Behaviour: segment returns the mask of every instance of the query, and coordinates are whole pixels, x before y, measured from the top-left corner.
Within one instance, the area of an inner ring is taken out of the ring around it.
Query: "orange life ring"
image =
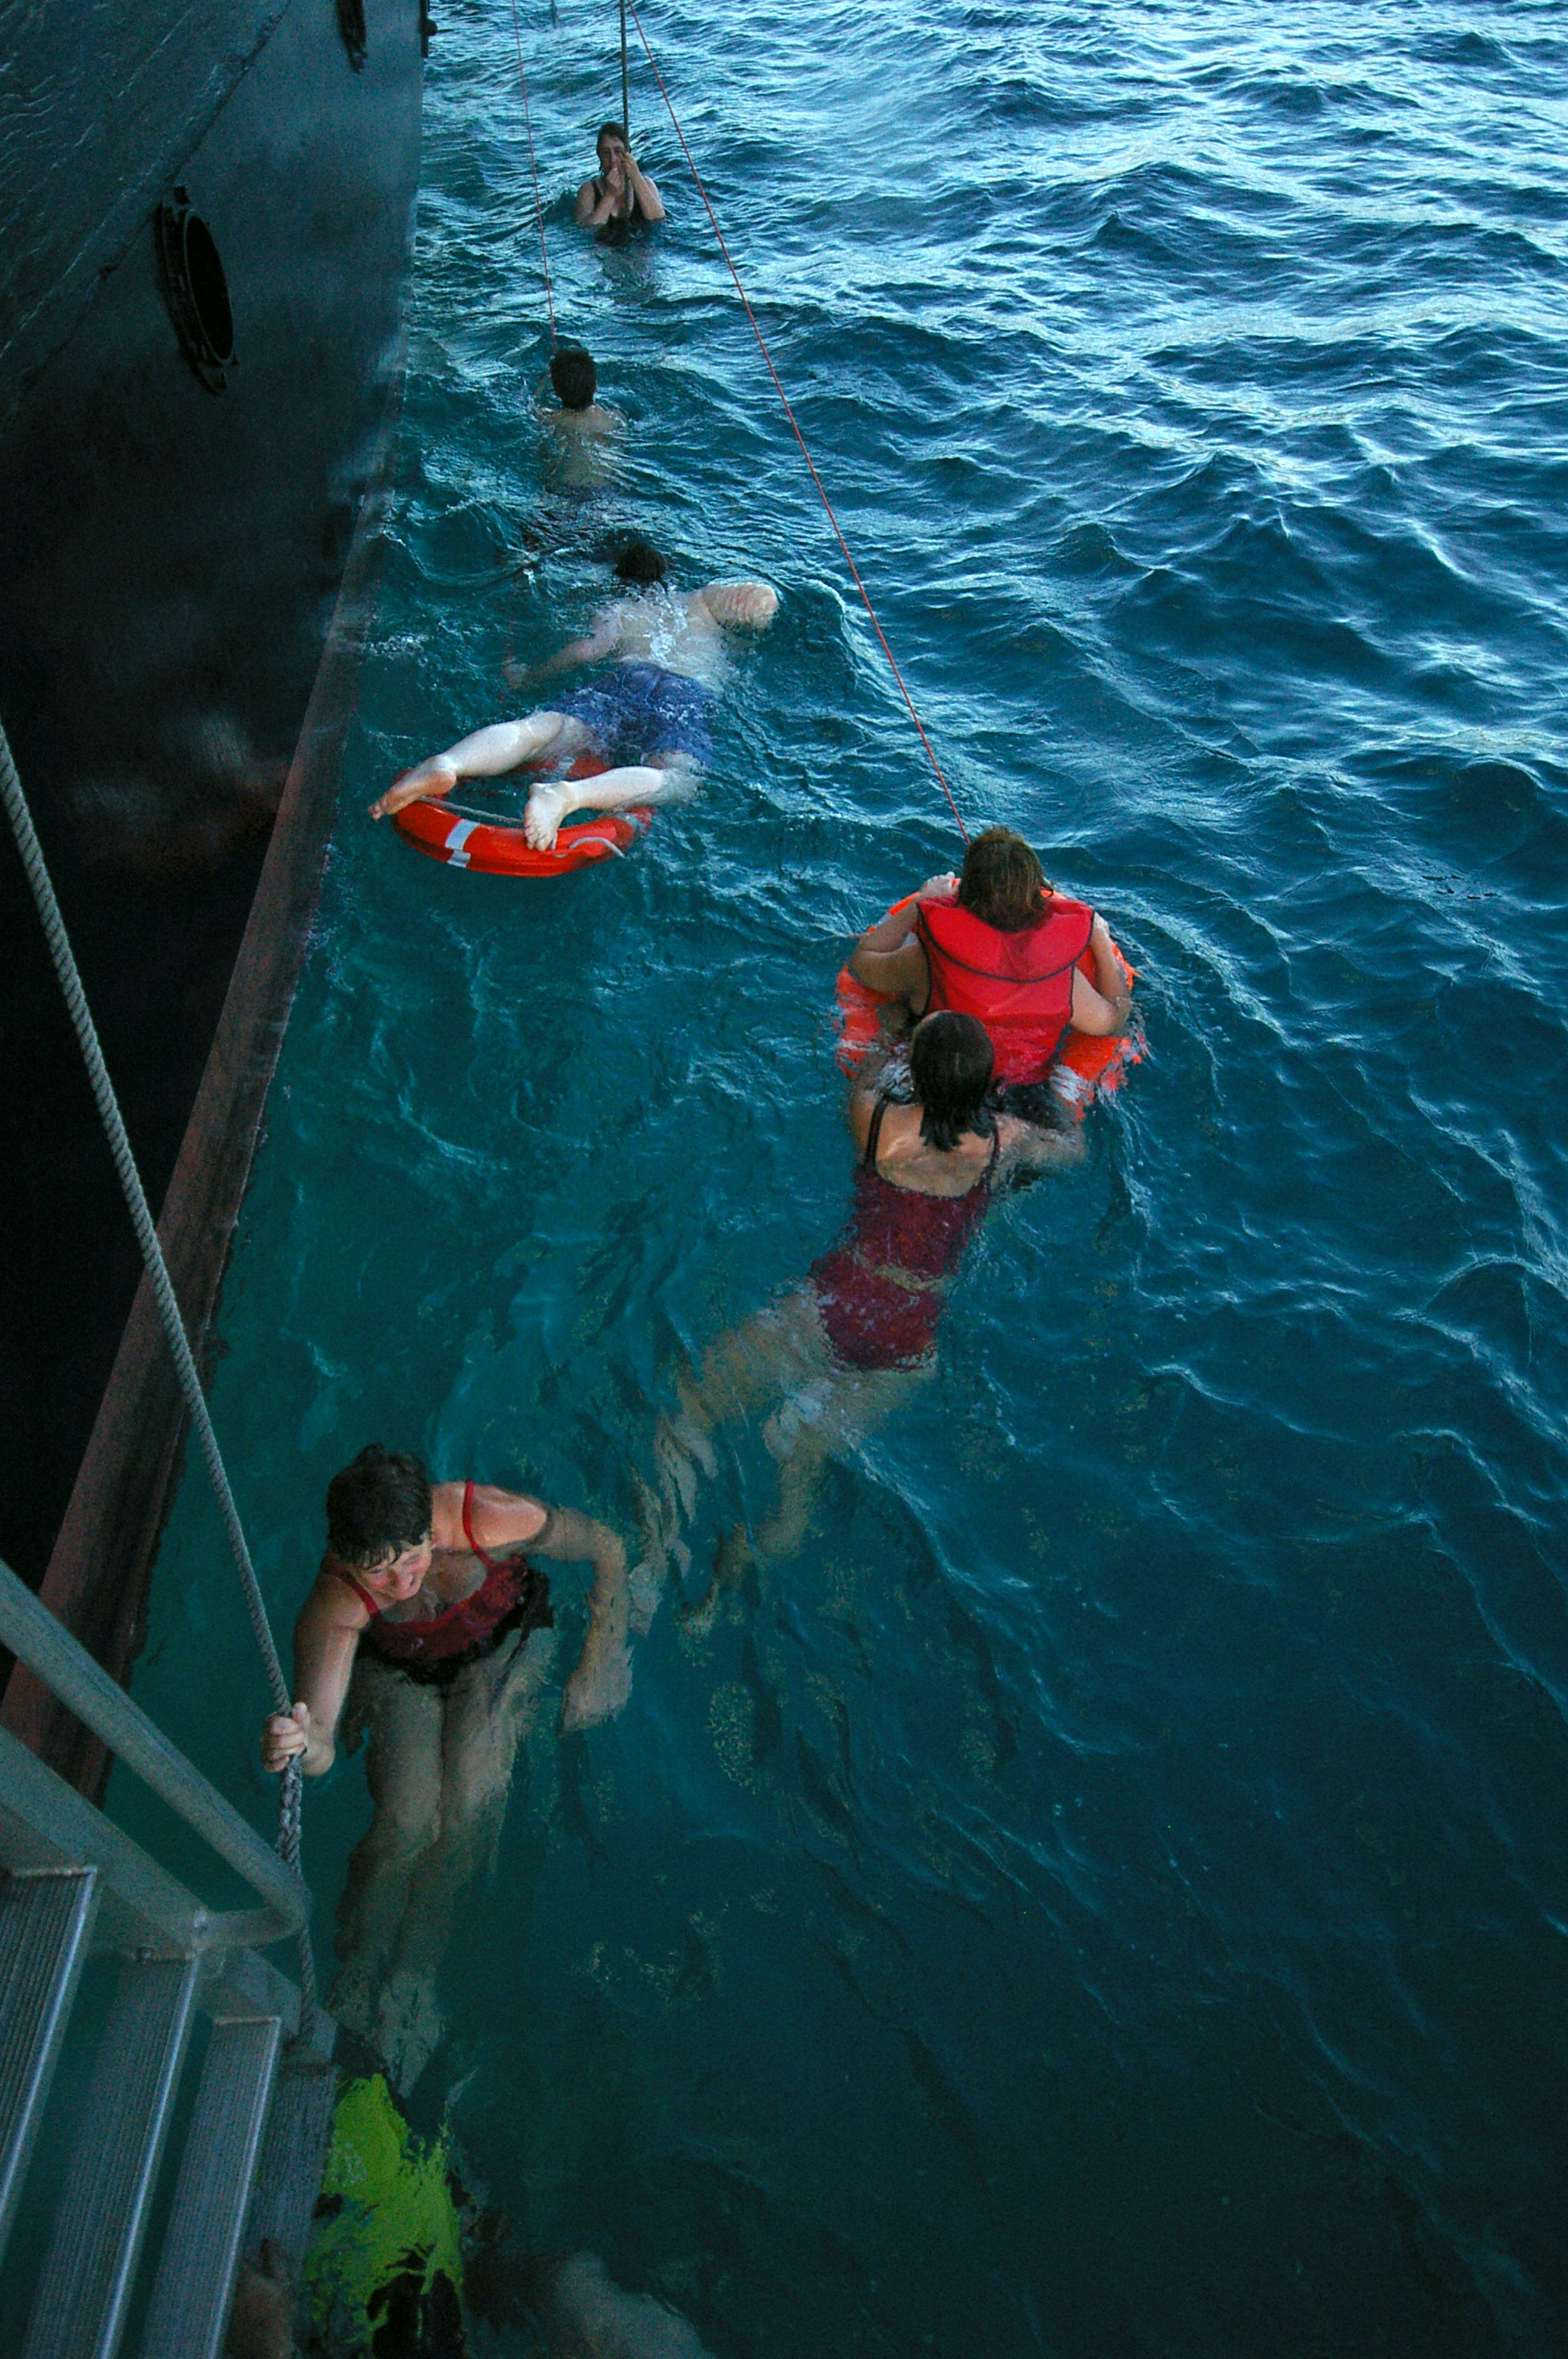
[[[652,814],[646,807],[599,813],[589,821],[561,828],[550,851],[538,851],[528,844],[520,821],[485,820],[452,808],[448,800],[433,799],[410,803],[394,814],[394,824],[403,838],[427,855],[449,864],[491,875],[523,877],[555,877],[625,852]],[[566,775],[578,779],[601,773],[607,766],[595,756],[580,756]]]
[[[1131,1032],[1108,1038],[1067,1030],[1049,1070],[1048,1085],[1068,1116],[1081,1122],[1094,1098],[1101,1093],[1114,1093],[1121,1087],[1129,1067],[1141,1059],[1142,1048]],[[837,987],[838,1061],[846,1074],[853,1071],[881,1034],[883,1010],[892,1003],[889,995],[874,992],[857,979],[847,965],[838,973]],[[1092,983],[1095,971],[1093,956],[1087,949],[1076,963]],[[910,895],[893,905],[888,915],[914,908],[917,896]],[[1135,973],[1118,949],[1116,953],[1130,985],[1135,981]]]

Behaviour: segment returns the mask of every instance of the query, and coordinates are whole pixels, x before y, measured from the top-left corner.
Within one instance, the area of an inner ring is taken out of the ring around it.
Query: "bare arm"
[[[531,669],[514,667],[512,676],[515,683],[524,679],[542,680],[562,670],[600,662],[614,652],[622,641],[622,623],[619,608],[612,608],[597,623],[590,636],[572,641]]]
[[[929,899],[947,899],[957,886],[957,877],[950,873],[934,877],[861,935],[849,960],[850,973],[870,989],[888,996],[905,999],[913,1008],[924,1006],[929,995],[929,971],[925,954],[914,933],[918,904]]]
[[[319,1582],[308,1598],[295,1625],[293,1705],[290,1713],[270,1715],[264,1723],[261,1745],[264,1767],[280,1773],[289,1759],[299,1756],[305,1775],[317,1777],[330,1767],[335,1757],[335,1733],[351,1678],[364,1615],[356,1623],[346,1617],[360,1609],[346,1597],[340,1614],[338,1599],[322,1596]]]
[[[596,176],[591,176],[579,186],[574,208],[574,216],[577,226],[598,227],[611,218],[616,210],[620,192],[612,178],[607,175],[601,195],[595,196]]]
[[[1131,984],[1102,919],[1095,915],[1089,940],[1096,965],[1096,981],[1092,986],[1079,969],[1074,969],[1071,1027],[1084,1034],[1098,1037],[1117,1037],[1126,1030],[1130,1013]]]
[[[1087,1150],[1081,1129],[1058,1129],[1001,1114],[996,1118],[1000,1147],[992,1183],[1028,1170],[1073,1168],[1084,1161]]]
[[[529,1542],[531,1554],[553,1561],[591,1563],[594,1574],[589,1600],[589,1628],[580,1659],[567,1683],[562,1704],[562,1726],[564,1733],[612,1717],[622,1709],[631,1690],[629,1644],[630,1595],[625,1548],[617,1536],[598,1520],[570,1509],[550,1507],[542,1528]]]
[[[625,160],[626,174],[645,219],[651,223],[662,222],[665,216],[662,200],[654,183],[640,168],[628,151]]]

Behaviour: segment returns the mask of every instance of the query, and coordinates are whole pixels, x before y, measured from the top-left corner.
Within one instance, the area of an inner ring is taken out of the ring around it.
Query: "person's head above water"
[[[1044,914],[1051,889],[1035,852],[1015,831],[996,824],[974,838],[967,847],[957,893],[958,904],[982,922],[1002,932],[1017,931],[1035,924]]]
[[[330,1481],[326,1496],[329,1549],[341,1564],[367,1571],[392,1561],[428,1541],[432,1520],[432,1491],[427,1473],[418,1459],[372,1443]]]
[[[957,1011],[940,1010],[927,1016],[914,1027],[910,1045],[910,1070],[915,1095],[922,1110],[921,1134],[925,1142],[941,1152],[954,1148],[968,1131],[984,1132],[990,1126],[984,1103],[993,1077],[994,1051],[988,1033],[975,1017]]]
[[[563,407],[569,410],[586,411],[594,402],[597,390],[597,374],[594,361],[584,347],[567,344],[559,347],[549,363],[549,374],[553,386]]]
[[[607,171],[611,168],[617,150],[624,153],[629,147],[629,138],[625,125],[618,121],[607,121],[600,125],[596,136],[596,150],[601,168]]]
[[[669,562],[652,544],[640,538],[633,538],[620,550],[613,562],[613,571],[618,580],[628,584],[643,587],[654,586],[665,581],[669,571]]]

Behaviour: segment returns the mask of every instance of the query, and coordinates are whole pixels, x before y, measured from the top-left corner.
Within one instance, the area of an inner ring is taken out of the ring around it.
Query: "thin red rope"
[[[550,332],[553,348],[557,343],[538,176],[531,128],[531,118],[521,36],[517,0],[511,0],[518,65],[530,158],[536,221],[541,254]]]
[[[775,367],[674,108],[633,0],[626,2],[683,152],[780,399],[848,566],[922,743],[965,842],[969,842],[968,833],[925,727],[922,723],[864,584]]]

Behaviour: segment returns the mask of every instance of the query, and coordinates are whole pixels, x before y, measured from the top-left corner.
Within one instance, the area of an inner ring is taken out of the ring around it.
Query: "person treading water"
[[[584,180],[579,188],[573,213],[578,226],[594,229],[601,240],[622,238],[642,224],[654,224],[665,220],[665,208],[654,182],[640,168],[632,154],[625,126],[617,120],[601,125],[595,142],[600,174]]]
[[[562,1697],[562,1730],[584,1728],[617,1714],[631,1690],[626,1552],[611,1530],[589,1516],[491,1485],[430,1481],[417,1459],[372,1444],[334,1478],[327,1491],[328,1549],[294,1628],[295,1706],[265,1721],[261,1757],[273,1773],[297,1756],[311,1777],[331,1767],[340,1740],[351,1752],[368,1732],[366,1771],[374,1815],[351,1860],[338,1913],[339,1976],[329,2006],[385,2060],[397,2086],[410,2088],[443,2033],[434,1984],[457,1898],[494,1845],[518,1745],[536,1707],[555,1651],[549,1580],[522,1556],[594,1566],[587,1640]]]
[[[688,594],[666,587],[667,560],[645,540],[633,540],[615,561],[615,575],[633,592],[597,615],[590,636],[572,642],[538,668],[507,667],[514,686],[570,668],[615,661],[601,681],[572,690],[550,708],[481,729],[405,773],[370,807],[373,819],[387,817],[414,800],[448,797],[461,778],[501,776],[525,764],[561,765],[587,752],[612,766],[596,777],[541,780],[531,790],[523,820],[525,838],[535,850],[549,850],[565,818],[575,810],[652,806],[691,793],[711,752],[710,718],[724,662],[724,629],[765,629],[777,613],[778,592],[762,581],[714,582]]]
[[[857,1446],[930,1374],[947,1287],[995,1190],[1028,1170],[1072,1167],[1085,1156],[1083,1137],[1024,1122],[987,1105],[995,1060],[986,1031],[972,1016],[946,1010],[927,1016],[914,1030],[909,1051],[914,1103],[899,1103],[871,1082],[858,1082],[848,1106],[849,1127],[860,1152],[851,1221],[844,1243],[813,1265],[808,1282],[708,1348],[697,1382],[680,1382],[681,1414],[663,1420],[654,1446],[660,1484],[643,1497],[649,1548],[633,1579],[635,1621],[645,1626],[696,1495],[697,1473],[716,1471],[708,1437],[716,1425],[778,1398],[762,1436],[780,1470],[779,1510],[755,1535],[757,1549],[767,1560],[789,1556],[802,1540],[825,1461]]]
[[[997,1103],[1032,1122],[1049,1123],[1057,1115],[1048,1082],[1051,1064],[1065,1030],[1108,1038],[1126,1031],[1130,1009],[1130,986],[1103,920],[1085,904],[1054,894],[1032,847],[1011,828],[992,825],[967,847],[962,874],[933,878],[922,887],[914,908],[895,911],[862,933],[849,962],[852,973],[870,988],[901,1001],[913,1018],[946,1006],[975,1015],[985,1026],[995,1050]],[[1075,962],[1087,948],[1093,953],[1096,973],[1092,985]]]
[[[599,403],[597,369],[591,355],[580,345],[562,344],[550,358],[548,377],[560,407],[541,408],[541,421],[551,444],[551,476],[564,490],[574,491],[599,489],[607,478],[607,452],[624,430],[624,421],[617,412]]]

